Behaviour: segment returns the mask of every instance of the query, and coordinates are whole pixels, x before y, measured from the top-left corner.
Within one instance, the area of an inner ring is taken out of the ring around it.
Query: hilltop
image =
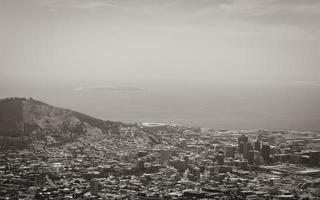
[[[124,127],[130,128],[126,132],[136,141],[140,141],[142,143],[151,143],[157,140],[156,138],[141,130],[135,125],[118,122],[107,121],[95,118],[88,115],[67,109],[56,107],[31,98],[8,98],[0,100],[0,134],[2,145],[7,145],[20,146],[29,145],[33,143],[41,143],[47,145],[58,144],[76,141],[80,138],[94,138],[107,139],[111,140],[115,138],[119,138]]]

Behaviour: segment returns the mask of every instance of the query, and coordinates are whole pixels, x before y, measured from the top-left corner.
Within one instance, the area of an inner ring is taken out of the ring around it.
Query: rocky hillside
[[[23,143],[36,141],[48,141],[48,143],[55,143],[72,141],[80,137],[92,134],[100,134],[110,136],[117,135],[120,127],[126,125],[119,122],[114,122],[97,119],[81,113],[66,109],[55,107],[33,99],[19,98],[8,98],[0,100],[0,134],[2,145],[12,142],[14,143],[19,142]]]

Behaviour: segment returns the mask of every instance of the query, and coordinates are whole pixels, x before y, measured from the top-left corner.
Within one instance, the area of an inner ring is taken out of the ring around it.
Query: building
[[[162,150],[164,149],[160,150],[160,164],[163,164],[169,160],[170,152],[169,150]]]
[[[262,164],[262,157],[260,152],[255,150],[254,153],[254,165],[258,165]]]
[[[98,193],[98,186],[99,182],[98,184],[98,179],[94,178],[92,180],[91,178],[90,185],[90,191],[91,195],[97,195]]]
[[[223,165],[224,163],[224,159],[225,157],[223,153],[220,153],[217,155],[216,156],[217,163],[220,165]]]
[[[168,126],[167,124],[161,123],[151,123],[145,122],[141,124],[142,128],[146,131],[158,131],[166,129]]]
[[[234,158],[235,156],[235,147],[233,146],[226,146],[225,149],[225,157],[230,158]]]
[[[243,157],[244,159],[248,159],[248,154],[250,147],[251,144],[247,142],[249,141],[244,141],[243,144],[243,151],[242,149],[243,153]]]
[[[270,146],[268,145],[262,145],[261,151],[262,157],[265,163],[269,163],[270,161]]]
[[[248,137],[244,135],[243,135],[239,137],[238,140],[238,150],[239,154],[242,154],[244,159],[247,159],[248,153]]]
[[[259,140],[257,140],[254,145],[254,150],[259,151],[261,150],[261,141]]]
[[[252,150],[254,150],[254,148],[252,144],[250,143],[248,143],[248,152]]]
[[[144,159],[140,158],[137,160],[137,167],[139,171],[140,171],[144,170],[144,166],[145,162]]]
[[[250,150],[248,153],[248,164],[250,165],[254,165],[254,150]]]

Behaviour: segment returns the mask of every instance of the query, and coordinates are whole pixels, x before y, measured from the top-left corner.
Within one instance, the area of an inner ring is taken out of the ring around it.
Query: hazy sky
[[[256,128],[320,130],[320,0],[315,0],[0,0],[0,97],[15,96],[32,96],[52,104],[78,110],[101,118],[126,120],[150,119],[154,121],[169,119],[173,122],[192,123],[198,125],[232,128]],[[121,93],[116,92],[120,87]]]
[[[64,81],[103,80],[164,80],[168,79],[187,80],[225,80],[235,82],[243,80],[292,81],[320,81],[320,1],[316,0],[27,0],[0,0],[0,62],[1,70],[0,79],[8,81],[24,80],[45,81]]]

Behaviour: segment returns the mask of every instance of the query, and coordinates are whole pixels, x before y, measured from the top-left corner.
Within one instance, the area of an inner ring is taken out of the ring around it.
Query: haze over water
[[[258,82],[243,83],[236,85],[230,84],[220,85],[208,84],[204,82],[200,83],[170,83],[168,82],[157,85],[140,85],[145,86],[143,90],[115,90],[105,89],[100,85],[99,89],[94,87],[78,90],[74,90],[71,85],[61,85],[60,87],[42,86],[14,86],[6,87],[2,84],[0,85],[2,97],[11,96],[23,96],[36,98],[53,105],[68,108],[85,113],[99,118],[127,122],[163,122],[167,123],[217,128],[242,129],[299,130],[319,130],[320,118],[320,97],[319,86],[306,83],[280,83],[274,84]]]

